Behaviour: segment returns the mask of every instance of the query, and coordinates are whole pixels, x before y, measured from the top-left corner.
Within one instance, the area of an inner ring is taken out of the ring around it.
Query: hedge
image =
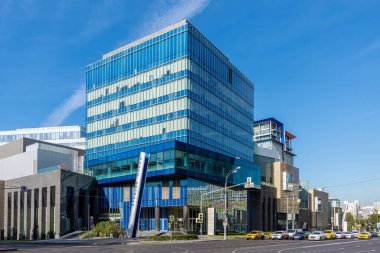
[[[198,239],[198,235],[192,234],[177,234],[172,236],[172,240],[194,240]],[[152,236],[148,238],[151,241],[166,241],[171,240],[171,237],[169,236]]]

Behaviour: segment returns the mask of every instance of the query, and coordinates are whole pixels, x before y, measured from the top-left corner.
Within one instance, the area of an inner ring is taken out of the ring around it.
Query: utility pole
[[[294,208],[295,210],[294,205],[294,197],[295,197],[293,193],[292,200],[292,228],[294,231],[294,226],[295,220],[294,222],[295,218],[295,212]]]
[[[288,206],[288,202],[289,198],[287,196],[287,200],[286,198],[287,202],[286,211],[286,232],[288,229],[288,212],[289,214],[288,209],[289,209]]]

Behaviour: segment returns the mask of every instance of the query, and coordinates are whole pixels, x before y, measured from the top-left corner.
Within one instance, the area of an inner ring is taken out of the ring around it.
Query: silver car
[[[359,233],[359,231],[355,230],[354,229],[351,233],[351,234],[353,238],[357,238]]]
[[[322,231],[315,231],[309,235],[308,239],[309,241],[313,240],[317,240],[321,241],[322,240],[326,240],[326,236],[324,232]]]
[[[336,234],[336,239],[345,239],[346,237],[346,235],[342,232],[338,231],[334,233]]]
[[[348,239],[352,239],[353,237],[351,233],[346,231],[342,233],[345,234],[345,238]]]

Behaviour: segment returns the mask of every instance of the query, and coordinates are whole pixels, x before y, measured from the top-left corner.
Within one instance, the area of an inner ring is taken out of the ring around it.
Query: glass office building
[[[166,230],[168,226],[167,216],[175,214],[177,227],[193,231],[198,229],[194,219],[199,211],[201,194],[222,187],[227,173],[239,165],[241,169],[229,178],[229,184],[238,184],[246,181],[249,176],[256,185],[260,185],[260,170],[253,163],[253,83],[238,70],[223,53],[222,53],[190,23],[185,20],[107,54],[100,60],[86,66],[87,102],[86,135],[87,139],[86,162],[86,172],[96,177],[101,188],[100,202],[101,218],[120,220],[122,226],[127,226],[133,188],[137,170],[139,153],[143,151],[150,154],[147,182],[144,192],[142,215],[140,219],[140,230]],[[229,191],[229,207],[233,224],[230,229],[246,230],[248,225],[247,210],[247,191],[242,187]],[[217,194],[207,197],[205,201],[216,209],[219,226],[223,213],[223,197]]]
[[[0,146],[19,139],[23,138],[27,138],[44,141],[52,143],[81,149],[85,149],[86,141],[85,136],[86,132],[84,128],[80,126],[56,126],[54,127],[28,128],[4,131],[0,131]]]

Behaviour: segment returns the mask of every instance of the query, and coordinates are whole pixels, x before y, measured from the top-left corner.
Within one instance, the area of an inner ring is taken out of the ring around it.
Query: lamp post
[[[227,187],[228,177],[233,174],[237,172],[240,168],[240,166],[239,166],[234,169],[228,172],[225,179],[225,189],[224,187],[225,193],[225,208],[224,213],[225,215],[223,224],[224,226],[224,240],[226,240],[227,234],[227,225],[228,221],[227,214]]]

